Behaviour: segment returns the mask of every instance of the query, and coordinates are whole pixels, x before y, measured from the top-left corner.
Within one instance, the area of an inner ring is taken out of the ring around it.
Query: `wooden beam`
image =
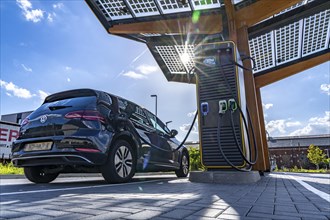
[[[314,57],[310,59],[293,64],[265,74],[258,76],[254,76],[256,85],[257,89],[258,88],[265,86],[293,75],[300,72],[318,65],[328,61],[330,60],[330,53],[327,53],[322,55]]]
[[[197,22],[193,22],[191,17],[187,17],[175,19],[142,22],[126,24],[122,24],[116,25],[108,29],[108,32],[112,34],[128,34],[151,33],[158,33],[162,34],[169,33],[192,34],[211,34],[220,33],[223,31],[222,14],[212,14],[210,15],[201,15]]]
[[[302,1],[303,0],[260,0],[248,6],[243,8],[236,11],[236,24],[237,28],[240,28],[244,26],[250,27],[259,22],[275,14],[280,12],[285,9],[290,7],[293,5],[298,3]]]
[[[267,171],[267,165],[268,161],[265,155],[263,143],[262,138],[263,137],[259,115],[264,113],[259,111],[260,107],[259,108],[260,103],[257,102],[257,97],[254,79],[253,74],[249,71],[244,70],[245,89],[247,106],[251,117],[252,125],[254,129],[255,138],[257,147],[258,155],[257,163],[253,166],[253,170],[262,171]],[[247,26],[237,29],[237,37],[238,41],[237,43],[239,50],[249,56],[248,35]],[[251,68],[251,63],[246,60],[243,65],[247,68]],[[251,151],[252,149],[251,155],[255,155],[254,149],[252,144]],[[253,138],[252,135],[250,139]]]
[[[233,5],[231,0],[226,0],[224,1],[225,5],[226,13],[227,17],[228,27],[229,35],[229,39],[235,42],[237,42],[236,24],[236,22],[235,15],[236,17],[235,10],[234,5]]]

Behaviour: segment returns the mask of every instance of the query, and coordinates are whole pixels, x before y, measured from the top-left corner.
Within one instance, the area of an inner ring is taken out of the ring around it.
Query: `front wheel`
[[[108,183],[118,183],[127,182],[131,180],[135,173],[136,161],[136,157],[134,151],[132,147],[128,142],[123,140],[118,140],[120,141],[116,141],[112,148],[110,150],[107,163],[101,167],[101,171],[104,178]]]
[[[187,152],[185,150],[182,154],[181,158],[180,169],[175,171],[175,172],[178,178],[179,177],[187,177],[187,176],[189,172],[189,156]]]
[[[46,173],[44,172],[42,167],[24,167],[24,173],[26,178],[30,181],[36,183],[47,183],[51,182],[57,178],[59,174],[60,173]]]

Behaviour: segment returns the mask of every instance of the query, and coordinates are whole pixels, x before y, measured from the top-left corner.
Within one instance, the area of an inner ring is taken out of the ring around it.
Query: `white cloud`
[[[32,72],[32,69],[28,67],[23,64],[20,65],[24,68],[24,70],[28,72]]]
[[[143,74],[146,75],[148,75],[152,73],[157,71],[158,69],[158,67],[157,66],[145,65],[141,65],[137,67],[136,70],[137,70]]]
[[[293,121],[295,122],[287,122],[285,123],[286,127],[294,127],[302,125],[301,124],[301,122],[297,121]]]
[[[135,79],[142,79],[147,78],[145,75],[137,73],[133,71],[128,71],[128,72],[121,74],[124,76]]]
[[[35,23],[39,22],[43,19],[44,15],[44,11],[43,11],[40,9],[33,9],[31,2],[28,0],[16,0],[17,5],[21,8],[25,17],[27,21],[31,21]]]
[[[69,78],[67,78],[67,82],[71,82],[71,79]]]
[[[8,94],[21,98],[27,99],[31,98],[36,95],[30,94],[32,93],[28,90],[23,88],[21,88],[17,86],[11,82],[9,82],[9,83],[2,80],[0,80],[0,86],[6,90],[6,94],[8,95]]]
[[[286,127],[285,120],[281,119],[279,120],[273,120],[267,123],[266,124],[266,129],[269,133],[278,131],[279,132],[282,134],[283,134],[287,131],[285,129]]]
[[[72,67],[67,66],[66,65],[65,70],[69,72],[70,71],[72,70]]]
[[[188,131],[190,128],[191,124],[182,124],[184,125],[180,126],[180,130],[183,131]],[[195,132],[196,134],[197,130],[196,126],[193,126],[192,131],[193,132]]]
[[[54,4],[51,6],[55,9],[61,9],[65,6],[64,5],[63,3],[56,3],[58,4]]]
[[[272,103],[265,104],[263,103],[262,105],[264,109],[268,110],[269,109],[274,106],[273,105]]]
[[[158,69],[158,67],[157,66],[145,65],[141,65],[135,68],[138,72],[134,71],[130,71],[126,72],[122,71],[119,75],[122,75],[130,78],[137,79],[144,79],[148,78],[147,75],[151,75],[150,74],[157,71]]]
[[[49,22],[53,22],[54,21],[54,17],[56,17],[56,13],[52,12],[54,13],[48,13],[47,19]]]
[[[309,119],[309,121],[308,125],[291,133],[290,135],[295,136],[308,135],[325,134],[329,134],[330,132],[330,111],[326,111],[324,116],[322,117],[314,117]]]
[[[191,112],[186,115],[189,117],[194,117],[197,111],[193,111],[195,112]]]
[[[323,94],[324,93],[325,93],[330,96],[330,84],[322,84],[320,87],[320,88]]]
[[[42,101],[46,100],[45,99],[49,94],[48,93],[41,90],[38,90],[39,96]]]

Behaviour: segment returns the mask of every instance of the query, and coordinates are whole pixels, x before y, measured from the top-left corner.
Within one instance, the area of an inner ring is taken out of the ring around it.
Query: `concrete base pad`
[[[189,180],[192,182],[209,183],[213,183],[232,184],[246,184],[258,182],[260,180],[260,176],[258,171],[243,172],[235,171],[192,171],[194,172],[190,172]]]

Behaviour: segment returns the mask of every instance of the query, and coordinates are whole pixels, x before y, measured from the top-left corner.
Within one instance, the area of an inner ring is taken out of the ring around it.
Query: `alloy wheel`
[[[127,177],[131,172],[132,168],[132,154],[130,150],[125,146],[120,146],[117,150],[115,154],[115,158],[114,163],[116,171],[119,176],[123,178]]]
[[[189,171],[189,163],[187,158],[186,155],[183,155],[182,160],[182,169],[184,174],[187,174]]]

